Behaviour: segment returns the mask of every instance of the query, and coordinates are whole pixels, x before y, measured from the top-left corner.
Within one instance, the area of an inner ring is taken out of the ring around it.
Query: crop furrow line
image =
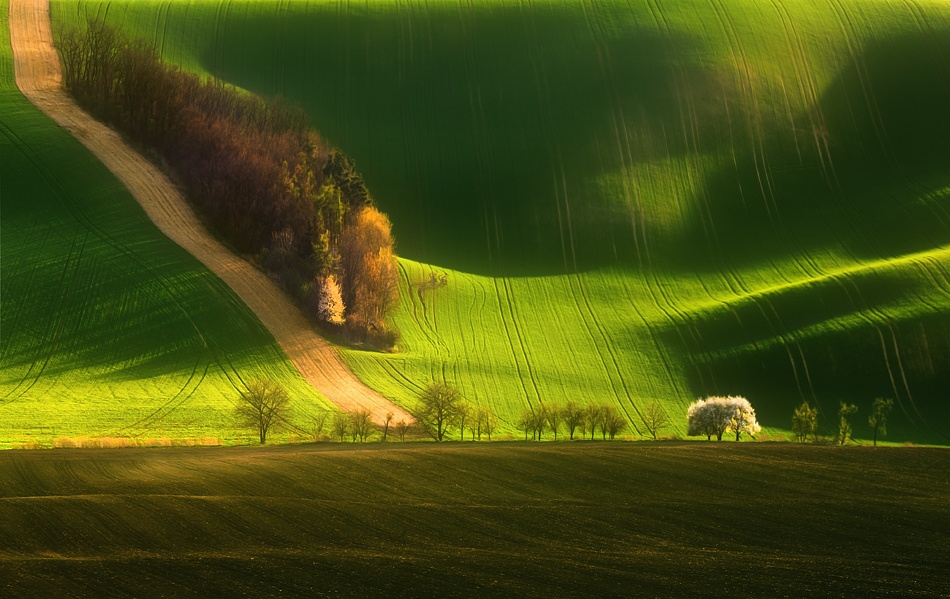
[[[496,299],[500,314],[502,315],[501,319],[508,343],[507,343],[512,360],[518,373],[518,380],[523,392],[525,402],[529,407],[531,404],[529,395],[525,383],[521,365],[516,354],[508,321],[509,319],[504,317],[504,304],[502,300],[497,277],[492,277],[492,281],[494,286]],[[513,314],[511,320],[515,320]]]
[[[580,291],[582,297],[590,319],[599,333],[601,337],[617,376],[620,380],[621,386],[629,404],[634,408],[638,415],[640,414],[631,395],[622,370],[613,349],[614,345],[609,335],[604,328],[597,317],[596,313],[592,307],[584,285],[584,280],[578,275],[574,275],[577,279],[577,286]],[[624,412],[637,434],[642,434],[634,419],[630,416],[629,411],[618,395],[616,398]],[[601,360],[605,362],[599,346],[595,345],[601,355]]]
[[[524,358],[526,369],[537,399],[540,405],[542,398],[529,356],[527,345],[524,340],[524,336],[519,325],[519,319],[516,313],[516,304],[513,291],[510,283],[507,277],[503,277],[502,281],[505,291],[505,296],[512,321],[512,326],[515,331],[519,347]]]
[[[680,381],[674,374],[672,365],[670,359],[653,326],[643,314],[639,306],[633,299],[628,279],[624,276],[618,276],[617,278],[624,287],[625,292],[624,296],[628,304],[646,329],[655,348],[663,363],[670,388],[674,390],[678,396],[683,397],[689,396],[681,389]],[[643,420],[642,414],[636,404],[632,403],[633,407],[639,417]],[[648,288],[650,281],[644,280]],[[685,340],[682,339],[682,335],[677,331],[684,343],[685,349]]]
[[[48,344],[47,354],[43,363],[34,379],[27,388],[20,393],[19,398],[29,392],[39,381],[49,364],[52,360],[67,322],[67,309],[71,304],[76,291],[76,280],[78,276],[88,237],[88,232],[79,248],[74,264],[67,263],[64,269],[64,279],[60,281],[64,292],[61,296],[61,302],[56,311],[56,324],[53,331],[53,335]],[[71,271],[67,279],[65,274]]]
[[[422,305],[423,314],[425,311],[425,304],[422,295],[423,290],[419,284],[414,285],[407,269],[403,263],[399,262],[399,268],[403,275],[403,277],[406,281],[409,298],[412,309],[413,320],[416,322],[418,330],[426,337],[428,341],[434,345],[436,344],[436,340],[432,338],[427,329],[428,328],[424,322],[425,316],[421,318],[419,316],[416,298],[412,292],[413,286],[417,287],[416,292],[419,301]]]
[[[196,377],[200,362],[196,362],[190,375],[178,392],[171,398],[147,415],[114,431],[112,435],[117,436],[128,432],[132,437],[142,434],[153,425],[168,416],[192,397],[206,377],[210,368],[210,363],[206,363],[202,375],[192,387],[192,391],[183,397],[182,396]],[[132,429],[140,429],[137,433]]]
[[[384,369],[390,373],[390,378],[396,381],[396,382],[416,395],[422,392],[424,388],[419,382],[411,378],[404,373],[404,371],[398,368],[388,360],[382,360],[380,363]]]
[[[889,163],[893,166],[894,158],[886,142],[887,136],[874,93],[868,78],[867,67],[857,48],[858,44],[854,38],[857,30],[853,23],[849,12],[842,6],[838,0],[829,0],[837,19],[843,37],[847,45],[855,72],[862,91],[874,131],[882,151]]]
[[[937,40],[937,36],[931,23],[920,4],[917,0],[904,0],[914,16],[920,31],[926,34],[937,59],[943,68],[943,77],[936,77],[936,82],[944,88],[944,93],[950,95],[950,64],[944,52],[943,47]]]
[[[34,385],[40,374],[33,377],[33,383],[25,390],[12,400],[8,398],[19,390],[33,374],[40,360],[39,348],[49,345],[49,341],[57,322],[63,318],[62,311],[63,299],[66,292],[65,283],[76,245],[75,236],[64,261],[57,288],[58,292],[57,310],[50,310],[45,328],[36,353],[30,367],[19,383],[3,397],[8,401],[3,405],[7,405],[12,401],[20,397]],[[47,352],[47,361],[50,356]]]

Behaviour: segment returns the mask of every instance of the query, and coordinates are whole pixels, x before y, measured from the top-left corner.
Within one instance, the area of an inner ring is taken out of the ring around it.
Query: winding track
[[[392,412],[397,420],[413,421],[408,413],[359,381],[327,341],[315,333],[301,313],[266,276],[221,245],[203,227],[191,207],[165,175],[121,139],[119,135],[86,113],[68,97],[62,88],[60,62],[53,44],[48,0],[9,0],[9,24],[17,87],[29,100],[86,146],[129,190],[158,228],[169,238],[197,258],[222,279],[250,308],[273,335],[305,380],[332,402],[347,412],[364,407],[373,413],[374,420],[381,421],[387,412]]]

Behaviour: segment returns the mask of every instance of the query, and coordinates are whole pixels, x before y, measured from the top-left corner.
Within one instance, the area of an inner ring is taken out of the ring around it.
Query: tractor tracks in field
[[[9,0],[9,24],[17,87],[29,100],[87,147],[129,190],[161,232],[196,258],[225,282],[256,315],[273,336],[304,379],[333,403],[345,410],[369,409],[377,420],[382,420],[387,412],[392,412],[397,420],[413,421],[409,414],[358,380],[329,343],[315,332],[301,313],[265,275],[229,251],[206,231],[191,207],[163,173],[123,141],[119,135],[81,110],[62,89],[59,59],[53,44],[48,0]]]

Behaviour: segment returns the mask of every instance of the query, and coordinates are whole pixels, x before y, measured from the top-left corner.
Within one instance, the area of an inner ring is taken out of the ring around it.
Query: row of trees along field
[[[818,411],[806,401],[796,408],[792,418],[792,430],[799,442],[805,442],[810,438],[814,441],[818,442]],[[872,430],[873,446],[877,444],[878,437],[886,436],[888,415],[893,408],[893,399],[879,397],[873,401],[868,419],[868,425]],[[858,406],[840,401],[838,413],[838,420],[834,440],[835,444],[844,445],[852,438],[853,429],[850,418],[858,413]]]
[[[148,44],[127,39],[99,21],[62,33],[59,42],[65,86],[81,106],[157,154],[166,162],[217,234],[241,252],[258,256],[264,269],[326,324],[344,327],[351,339],[391,347],[396,341],[396,332],[385,328],[384,319],[398,300],[398,271],[389,219],[377,210],[360,174],[345,153],[329,148],[309,129],[304,111],[233,89],[213,80],[207,81],[163,63]]]
[[[468,403],[456,387],[442,382],[433,382],[426,386],[413,413],[417,422],[395,421],[392,413],[387,414],[381,423],[375,424],[372,413],[366,409],[335,413],[330,424],[332,436],[342,442],[349,438],[361,442],[378,433],[385,442],[391,434],[402,440],[423,434],[439,442],[448,439],[450,431],[458,431],[459,439],[481,440],[484,434],[490,441],[499,424],[491,410]],[[572,441],[576,436],[593,440],[599,429],[602,440],[612,440],[626,429],[628,421],[615,407],[605,404],[582,404],[570,401],[561,406],[544,406],[524,411],[517,424],[527,439],[541,440],[546,432],[552,432],[556,442],[562,430]],[[753,438],[761,429],[753,408],[747,398],[736,396],[713,396],[694,401],[687,409],[688,435],[714,437],[719,441],[728,430],[738,443],[744,433]],[[250,383],[238,402],[237,413],[243,424],[257,429],[262,444],[266,442],[267,431],[275,423],[286,420],[289,410],[289,395],[278,383],[267,379]],[[818,412],[806,400],[794,411],[791,428],[799,441],[804,442],[810,437],[817,441]],[[886,435],[887,417],[893,406],[893,399],[876,398],[867,423],[873,430],[873,441],[876,446],[878,436]],[[640,412],[640,420],[654,439],[671,421],[659,403],[653,402]],[[858,411],[853,404],[841,403],[835,443],[845,445],[851,438],[850,417]],[[322,434],[329,417],[325,412],[314,418],[313,438]]]
[[[481,440],[483,434],[490,440],[498,425],[497,418],[488,408],[476,406],[466,401],[455,386],[440,382],[429,383],[420,396],[418,406],[413,413],[421,430],[437,441],[444,441],[451,431],[457,431],[461,441],[468,434],[472,440]],[[552,432],[556,441],[560,432],[565,431],[572,441],[577,434],[584,438],[589,432],[592,440],[599,428],[603,439],[613,439],[627,428],[627,420],[615,407],[605,404],[592,404],[582,405],[574,401],[570,401],[563,405],[541,405],[523,412],[517,423],[518,429],[524,432],[525,439],[541,440],[545,432]],[[644,423],[655,438],[658,430],[666,426],[668,420],[665,413],[658,404],[652,404],[644,414]]]

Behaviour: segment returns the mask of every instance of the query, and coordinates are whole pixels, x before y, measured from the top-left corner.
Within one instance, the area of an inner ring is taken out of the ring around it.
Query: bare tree
[[[332,427],[335,435],[339,437],[341,443],[344,441],[347,434],[350,430],[351,420],[348,414],[342,412],[338,412],[334,416]]]
[[[472,441],[479,440],[481,439],[482,429],[485,413],[482,408],[473,408],[469,420],[469,430],[471,434]]]
[[[470,428],[473,434],[473,441],[476,437],[480,441],[483,434],[487,434],[490,442],[491,436],[497,426],[495,417],[489,408],[485,407],[481,407],[477,409],[472,417]]]
[[[462,396],[456,387],[440,382],[433,382],[426,387],[420,396],[420,403],[415,415],[416,419],[425,430],[437,441],[442,442],[448,429],[458,420]]]
[[[574,401],[572,400],[567,402],[562,411],[563,415],[563,419],[569,433],[571,441],[573,440],[575,431],[579,427],[581,426],[584,418],[584,413],[582,408]]]
[[[613,407],[603,404],[598,407],[597,422],[601,428],[602,440],[606,440],[609,430],[611,424]]]
[[[557,436],[563,420],[563,411],[558,405],[554,405],[547,408],[546,413],[547,423],[554,435],[554,440],[557,441]]]
[[[483,413],[484,419],[481,425],[481,431],[485,433],[490,441],[493,433],[497,427],[497,420],[491,409],[485,408]]]
[[[625,430],[628,424],[626,417],[618,410],[613,406],[607,405],[603,407],[602,423],[603,429],[605,429],[610,440],[613,440],[616,436]]]
[[[373,429],[372,414],[368,409],[362,408],[351,413],[351,431],[354,438],[354,442],[357,438],[360,442],[364,442],[371,433]]]
[[[396,422],[395,427],[396,432],[401,442],[405,442],[405,437],[411,428],[411,424],[406,422],[405,420],[401,420]]]
[[[259,434],[260,443],[265,445],[267,433],[275,421],[286,416],[289,410],[290,398],[286,390],[278,383],[271,379],[259,379],[248,384],[247,389],[240,394],[240,400],[236,408],[237,414],[244,425],[256,428]]]
[[[658,432],[669,425],[669,417],[657,401],[653,401],[642,411],[641,418],[645,427],[652,436],[656,441]]]
[[[873,401],[872,411],[868,421],[873,430],[873,443],[876,447],[877,435],[886,436],[886,426],[888,413],[893,409],[893,399],[877,398]]]
[[[524,432],[525,437],[525,441],[527,441],[529,432],[533,434],[535,430],[534,423],[535,417],[534,412],[529,409],[524,409],[521,414],[518,421],[518,428]]]
[[[312,435],[315,441],[320,437],[326,424],[329,414],[328,410],[320,410],[317,415],[311,417],[312,427]]]
[[[464,401],[460,401],[458,406],[457,417],[457,421],[460,433],[460,441],[464,441],[464,435],[466,422],[473,416],[473,411],[471,405]]]
[[[532,421],[534,429],[534,433],[537,440],[541,442],[543,434],[547,427],[547,410],[543,405],[539,405],[533,412],[533,416]]]
[[[601,420],[602,407],[594,404],[589,404],[584,407],[583,414],[583,424],[584,430],[591,433],[591,440],[593,440],[596,429]]]
[[[388,412],[386,415],[383,423],[380,427],[382,434],[382,442],[386,442],[390,426],[394,418],[394,413]]]

